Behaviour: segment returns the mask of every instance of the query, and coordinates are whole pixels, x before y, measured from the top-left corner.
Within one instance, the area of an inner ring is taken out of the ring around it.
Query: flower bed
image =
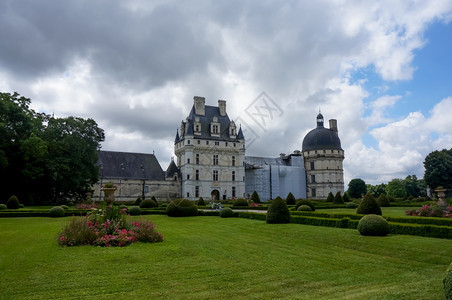
[[[83,218],[75,217],[66,225],[58,236],[58,243],[63,246],[92,245],[106,247],[122,247],[127,246],[135,242],[144,242],[151,243],[163,241],[163,236],[155,230],[155,225],[150,221],[146,219],[134,220],[127,220],[127,216],[124,209],[113,208],[111,211],[97,210]]]
[[[406,211],[405,214],[409,216],[414,216],[431,217],[452,218],[452,208],[451,206],[444,208],[444,209],[434,205],[426,205],[428,204],[424,205],[419,209],[415,209]]]

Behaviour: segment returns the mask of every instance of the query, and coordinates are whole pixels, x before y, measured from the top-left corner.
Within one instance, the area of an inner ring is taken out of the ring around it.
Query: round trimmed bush
[[[186,199],[177,199],[170,202],[166,209],[167,216],[174,217],[194,216],[198,215],[198,211],[197,207],[194,202],[191,201]]]
[[[300,199],[302,200],[298,200],[295,205],[295,210],[299,210],[297,209],[302,205],[306,205],[310,207],[311,209],[311,211],[315,211],[315,206],[310,200],[304,199]]]
[[[201,197],[200,197],[197,203],[198,206],[206,206],[206,204],[205,200]]]
[[[18,198],[14,195],[12,196],[8,199],[6,204],[8,209],[18,209],[20,205],[18,204],[20,204]]]
[[[62,208],[66,210],[70,208],[66,205],[61,205]]]
[[[8,207],[4,204],[0,204],[0,210],[6,210],[7,208]]]
[[[59,206],[54,206],[49,210],[50,216],[51,217],[64,217],[65,213],[65,211],[63,207]]]
[[[368,236],[386,236],[389,232],[389,224],[383,217],[379,215],[369,214],[370,215],[363,216],[360,220],[357,228],[361,235]]]
[[[297,209],[297,211],[310,211],[308,212],[312,211],[311,207],[307,205],[300,205]]]
[[[233,206],[249,206],[248,201],[246,199],[240,198],[238,199],[233,202]]]
[[[286,201],[279,197],[276,197],[271,203],[267,211],[266,221],[270,224],[275,224],[290,223],[290,213],[288,208],[285,202]]]
[[[129,208],[129,213],[132,217],[133,216],[141,215],[141,208],[138,206],[133,206]]]
[[[228,207],[225,207],[221,209],[219,214],[220,216],[220,217],[224,218],[233,217],[233,211],[232,209]]]
[[[157,207],[158,205],[155,200],[150,199],[146,199],[144,200],[143,200],[139,206],[141,208],[148,208]]]
[[[443,281],[445,296],[447,300],[452,300],[452,263],[451,263],[448,268],[446,272],[446,276]]]
[[[68,201],[67,204],[67,206],[75,206],[75,203],[72,201]]]
[[[128,208],[127,205],[122,204],[119,206],[120,210],[121,210],[125,209],[127,212]]]
[[[355,203],[353,202],[350,202],[346,203],[346,208],[353,209],[357,208],[359,206]]]
[[[376,200],[379,206],[382,207],[388,207],[390,206],[390,202],[386,196],[385,194],[381,194],[377,199],[378,200]]]
[[[296,204],[296,200],[294,196],[290,191],[286,198],[286,204],[289,205],[294,205]]]
[[[382,212],[380,207],[373,196],[369,193],[367,193],[363,198],[357,209],[357,214],[369,214],[382,215]]]

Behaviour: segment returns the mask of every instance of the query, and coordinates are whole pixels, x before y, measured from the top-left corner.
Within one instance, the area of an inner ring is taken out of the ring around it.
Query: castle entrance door
[[[215,191],[214,189],[211,193],[211,197],[213,201],[215,201],[219,200],[220,195],[219,191],[215,189]]]

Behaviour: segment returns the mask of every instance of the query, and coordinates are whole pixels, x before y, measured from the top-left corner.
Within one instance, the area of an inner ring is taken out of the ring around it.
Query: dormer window
[[[212,128],[212,133],[217,134],[219,133],[219,129],[217,128],[220,126],[216,125],[213,125]]]
[[[220,129],[220,124],[217,117],[214,117],[210,125],[210,127],[211,135],[214,136],[218,137],[220,136],[220,132],[221,128]]]
[[[197,135],[201,135],[201,127],[200,118],[198,117],[196,117],[194,123],[194,134]]]
[[[234,121],[231,121],[231,122],[229,126],[229,132],[230,138],[235,138],[237,134],[236,126]]]

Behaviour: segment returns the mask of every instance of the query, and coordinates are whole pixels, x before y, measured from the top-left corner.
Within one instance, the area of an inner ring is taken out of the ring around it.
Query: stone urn
[[[116,187],[104,187],[100,189],[104,192],[104,201],[105,201],[107,205],[105,206],[108,208],[112,208],[112,204],[115,200],[115,194],[114,194],[117,189]]]
[[[445,209],[447,206],[447,202],[445,201],[446,193],[446,189],[442,188],[438,188],[434,190],[437,194],[438,200],[438,206],[443,209]]]

